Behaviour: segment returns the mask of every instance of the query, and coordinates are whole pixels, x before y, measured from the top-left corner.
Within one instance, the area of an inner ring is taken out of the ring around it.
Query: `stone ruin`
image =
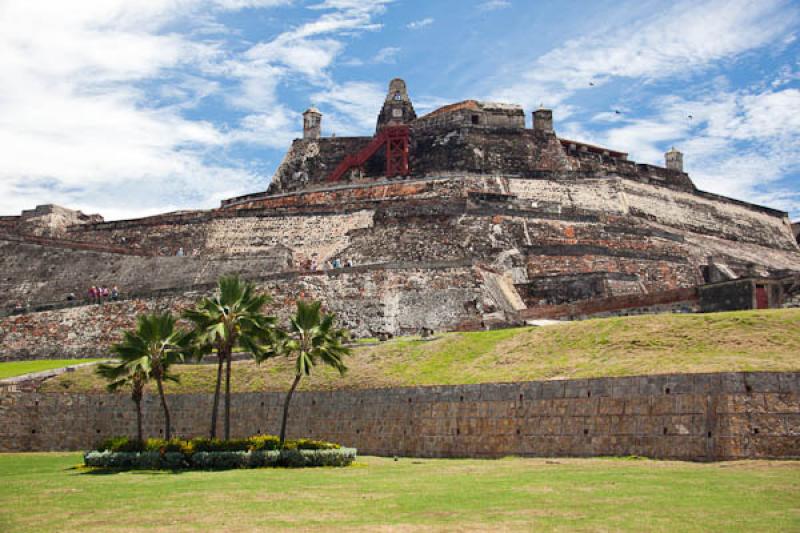
[[[303,114],[304,136],[292,143],[266,191],[224,200],[220,207],[111,222],[53,206],[42,206],[19,217],[0,217],[0,305],[6,316],[0,318],[0,358],[97,355],[144,309],[181,308],[211,290],[220,274],[238,273],[275,296],[277,313],[285,312],[297,297],[319,298],[358,336],[382,336],[445,330],[488,328],[542,318],[567,318],[664,311],[697,311],[780,306],[797,299],[800,250],[787,213],[698,190],[683,169],[683,155],[673,148],[665,154],[665,167],[636,163],[624,152],[558,137],[551,109],[534,110],[528,129],[524,110],[518,105],[465,100],[417,117],[404,81],[393,80],[377,119],[375,135],[360,137],[325,136],[322,112],[312,107]],[[89,285],[119,285],[124,300],[99,306],[82,301]],[[70,292],[79,296],[78,301],[64,301]]]

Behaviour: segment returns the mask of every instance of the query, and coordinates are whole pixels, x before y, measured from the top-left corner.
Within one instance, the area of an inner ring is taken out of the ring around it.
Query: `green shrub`
[[[191,454],[191,448],[189,442],[178,438],[174,438],[167,441],[163,439],[153,438],[146,440],[144,444],[144,451],[156,451],[163,454],[168,453],[172,453]]]
[[[256,435],[246,439],[225,440],[202,438],[184,440],[177,438],[169,440],[154,438],[141,442],[125,437],[113,437],[98,443],[96,450],[86,453],[84,459],[86,466],[122,469],[179,469],[186,468],[209,469],[252,468],[270,466],[302,467],[307,466],[344,466],[350,464],[355,457],[355,450],[343,448],[334,443],[310,439],[299,439],[285,442],[284,449],[279,450],[279,438],[272,435]]]
[[[351,448],[340,448],[338,449],[303,450],[296,449],[288,450],[222,451],[206,452],[198,451],[189,455],[179,452],[165,452],[155,451],[133,452],[92,451],[84,454],[84,462],[87,467],[110,468],[123,470],[138,469],[199,469],[208,470],[283,466],[290,467],[346,466],[351,464],[356,457],[356,450]]]
[[[290,449],[295,448],[301,450],[316,450],[339,449],[340,445],[335,443],[324,441],[308,439],[295,439],[297,440],[285,442],[287,445],[291,444],[292,448],[286,447]]]
[[[272,435],[256,435],[249,438],[250,446],[250,451],[271,450],[277,450],[279,447],[280,441],[279,437]]]
[[[246,451],[250,449],[250,439],[233,439],[225,441],[220,439],[196,438],[188,442],[192,451],[199,452],[221,452],[226,451],[230,452],[241,451]]]
[[[211,452],[195,452],[191,458],[191,464],[194,468],[201,469],[228,469],[241,468],[247,464],[247,452],[239,451],[213,451]]]
[[[162,453],[158,451],[130,452],[116,452],[108,451],[96,451],[88,452],[84,457],[84,462],[86,466],[106,468],[123,469],[180,469],[188,467],[188,463],[183,453],[177,452]]]
[[[108,438],[102,441],[95,446],[95,449],[101,451],[106,450],[116,452],[138,452],[145,451],[145,445],[143,442],[124,436],[120,437],[114,437]]]

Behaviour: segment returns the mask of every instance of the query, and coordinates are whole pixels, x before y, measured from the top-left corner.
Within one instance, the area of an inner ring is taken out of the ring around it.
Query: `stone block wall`
[[[147,312],[172,310],[177,311],[191,304],[194,300],[188,296],[179,296],[112,302],[101,305],[94,304],[55,310],[0,317],[0,361],[46,359],[91,358],[108,357],[110,345],[119,340],[123,330],[135,327],[137,315]]]
[[[41,304],[64,303],[68,294],[73,293],[80,301],[86,298],[89,287],[96,285],[111,287],[116,285],[124,296],[147,294],[157,290],[190,288],[196,285],[216,282],[220,275],[239,274],[246,278],[260,277],[264,274],[285,271],[291,266],[292,256],[286,249],[266,244],[248,257],[231,257],[223,259],[208,256],[160,257],[142,257],[108,251],[76,249],[0,239],[0,269],[4,273],[0,279],[0,309],[5,310],[14,306],[17,301],[34,305]]]
[[[244,217],[217,219],[210,224],[205,245],[205,252],[214,255],[225,255],[230,256],[262,254],[267,250],[282,246],[292,251],[297,262],[307,259],[314,259],[321,265],[325,261],[339,255],[349,244],[349,233],[357,229],[368,228],[372,226],[373,211],[363,210],[344,214],[338,214],[272,217]]]
[[[672,312],[696,312],[700,310],[700,297],[696,288],[684,288],[646,294],[627,294],[605,297],[595,297],[568,303],[549,305],[541,305],[523,310],[519,313],[519,317],[526,320],[541,319],[581,319],[590,317],[626,316],[633,315]]]
[[[789,373],[727,373],[616,378],[297,393],[291,405],[288,436],[333,440],[357,448],[361,454],[431,457],[501,457],[507,455],[555,456],[639,456],[700,461],[754,458],[800,458],[800,373]],[[0,394],[0,451],[83,450],[104,437],[135,432],[135,412],[127,394],[108,395],[17,393],[6,390]],[[284,392],[235,394],[232,403],[232,434],[237,437],[258,433],[277,433]],[[211,402],[210,394],[169,396],[175,434],[186,437],[207,435]],[[144,403],[144,428],[147,436],[159,436],[163,423],[157,397],[147,396]]]
[[[429,263],[384,264],[305,273],[291,272],[250,278],[260,291],[270,294],[275,301],[272,312],[284,318],[294,310],[294,301],[299,298],[321,299],[327,310],[336,313],[339,323],[360,337],[373,336],[379,333],[406,334],[417,333],[424,327],[441,330],[480,316],[484,297],[478,282],[478,277],[471,264],[454,262],[437,264]],[[0,317],[0,360],[47,359],[105,357],[111,344],[119,339],[122,331],[135,326],[136,315],[146,312],[169,310],[177,313],[203,296],[211,293],[216,285],[216,276],[206,282],[182,289],[155,291],[142,297],[118,302],[111,302]]]

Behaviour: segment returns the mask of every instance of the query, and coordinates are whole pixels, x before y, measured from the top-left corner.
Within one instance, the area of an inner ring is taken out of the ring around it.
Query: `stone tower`
[[[665,153],[665,158],[666,168],[672,170],[683,172],[683,154],[672,147],[669,151]]]
[[[312,106],[303,113],[303,139],[319,139],[321,135],[321,119],[322,115],[319,110]]]
[[[378,117],[376,130],[381,130],[384,126],[407,124],[416,119],[416,114],[407,92],[406,84],[403,79],[396,78],[390,82],[388,92],[385,101]]]
[[[553,123],[552,110],[543,108],[541,108],[533,112],[533,129],[548,132],[553,132]]]

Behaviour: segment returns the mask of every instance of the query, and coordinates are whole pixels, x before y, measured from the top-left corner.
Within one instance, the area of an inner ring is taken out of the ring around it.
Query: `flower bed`
[[[141,442],[122,437],[110,439],[98,444],[97,448],[84,454],[84,464],[89,467],[121,469],[224,469],[270,467],[282,466],[287,467],[349,466],[356,459],[356,448],[343,448],[334,443],[304,439],[286,442],[283,449],[278,449],[279,440],[275,436],[261,435],[244,439],[224,441],[213,439],[171,440],[151,439]]]

